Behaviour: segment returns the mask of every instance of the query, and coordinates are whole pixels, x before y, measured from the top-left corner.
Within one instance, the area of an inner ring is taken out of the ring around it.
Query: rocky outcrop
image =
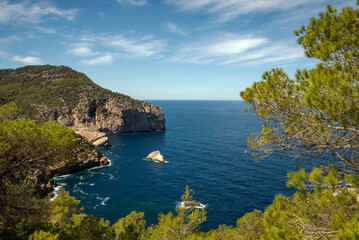
[[[165,161],[163,155],[159,152],[161,151],[155,151],[151,153],[145,158],[148,160],[150,160],[161,163],[165,163]]]
[[[101,147],[111,147],[111,145],[105,133],[96,131],[97,132],[88,131],[85,129],[81,129],[77,131],[76,132],[76,133],[87,139],[90,142],[96,146]]]
[[[161,108],[148,103],[142,103],[140,108],[129,108],[123,109],[117,105],[113,100],[109,99],[104,103],[96,98],[91,100],[84,100],[73,109],[61,109],[55,108],[49,109],[43,106],[34,106],[41,115],[45,117],[47,121],[55,121],[59,123],[72,128],[76,131],[82,131],[80,130],[96,132],[94,131],[109,133],[126,133],[146,131],[165,130],[165,122],[164,115]]]
[[[110,147],[111,145],[107,138],[100,133],[128,133],[150,131],[165,130],[165,121],[164,114],[161,108],[148,103],[143,102],[136,108],[124,108],[114,99],[85,99],[87,98],[81,100],[79,104],[73,109],[64,107],[62,108],[49,108],[44,105],[32,105],[36,110],[40,116],[39,118],[45,118],[45,121],[55,121],[60,124],[70,127],[81,135],[85,137],[96,146],[103,147]]]
[[[126,109],[122,109],[117,106],[114,101],[110,100],[104,103],[95,99],[88,102],[82,101],[75,109],[48,109],[44,111],[44,107],[40,108],[37,108],[39,113],[46,117],[47,121],[56,121],[56,122],[72,128],[79,134],[87,139],[95,145],[99,147],[110,147],[111,145],[104,133],[128,133],[148,131],[165,130],[165,122],[164,115],[161,108],[148,103],[142,103],[141,107],[134,109],[130,108]]]
[[[207,207],[203,204],[194,200],[192,201],[187,201],[181,202],[180,207],[188,209],[189,208],[203,208]]]
[[[92,144],[82,137],[80,137],[80,147],[76,148],[75,154],[76,158],[67,160],[53,165],[48,167],[45,173],[40,174],[36,172],[29,178],[37,183],[37,184],[44,194],[46,195],[55,187],[57,183],[52,179],[53,177],[68,174],[70,174],[91,168],[104,166],[110,163],[106,157]]]
[[[40,66],[30,66],[14,69],[0,69],[0,90],[5,92],[9,89],[12,89],[11,94],[1,96],[1,102],[5,103],[13,101],[21,108],[25,116],[40,122],[56,121],[56,122],[72,128],[76,131],[84,130],[90,132],[119,133],[125,133],[149,131],[165,130],[165,121],[162,109],[149,103],[136,100],[128,96],[105,89],[96,84],[84,74],[65,66],[59,66],[44,65]],[[107,144],[103,138],[99,144]]]

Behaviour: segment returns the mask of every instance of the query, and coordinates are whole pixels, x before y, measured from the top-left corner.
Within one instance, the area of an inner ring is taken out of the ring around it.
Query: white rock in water
[[[161,151],[155,151],[151,153],[146,157],[146,159],[154,161],[161,163],[165,163],[165,161],[163,155],[159,152]]]

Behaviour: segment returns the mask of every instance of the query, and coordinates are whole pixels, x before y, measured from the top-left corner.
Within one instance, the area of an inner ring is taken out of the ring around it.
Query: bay
[[[104,155],[111,160],[111,165],[106,167],[88,170],[60,178],[56,178],[70,194],[80,200],[85,209],[84,213],[107,219],[112,223],[134,211],[144,212],[148,225],[158,223],[158,213],[174,212],[187,185],[194,189],[195,193],[194,199],[206,205],[207,221],[202,226],[203,231],[215,228],[222,224],[235,225],[238,218],[255,209],[263,210],[273,201],[275,194],[291,195],[295,190],[286,188],[286,173],[290,170],[295,168],[296,164],[287,158],[280,158],[280,154],[273,154],[269,157],[259,162],[255,162],[250,155],[243,152],[247,149],[247,139],[251,133],[260,131],[263,121],[251,113],[244,113],[242,109],[250,107],[241,101],[149,101],[162,108],[165,114],[167,131],[126,134],[114,134],[108,135],[113,147],[108,149],[101,149]],[[162,164],[149,161],[144,159],[149,153],[159,149],[168,163]]]

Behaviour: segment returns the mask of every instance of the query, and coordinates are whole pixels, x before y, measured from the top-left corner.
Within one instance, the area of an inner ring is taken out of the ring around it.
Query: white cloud
[[[57,33],[56,29],[52,28],[47,28],[38,26],[34,26],[36,27],[34,28],[40,32],[42,32],[48,34],[57,34]]]
[[[232,64],[243,63],[247,65],[260,65],[270,63],[278,63],[290,61],[301,58],[304,58],[304,54],[302,48],[296,45],[291,46],[286,43],[282,43],[278,42],[279,43],[271,43],[249,52],[240,56],[235,57],[222,62],[220,63],[223,65]]]
[[[195,0],[197,1],[189,0],[166,0],[166,3],[177,6],[180,11],[191,12],[195,12],[202,11],[211,14],[217,15],[217,22],[226,22],[230,21],[234,19],[240,15],[245,14],[256,12],[267,12],[281,10],[285,10],[292,9],[301,5],[307,4],[311,4],[314,2],[311,0],[305,0],[297,1],[289,0],[246,0]],[[323,0],[316,0],[319,1],[325,1]]]
[[[175,23],[169,22],[164,25],[172,32],[180,35],[183,36],[187,35],[187,33],[178,27]]]
[[[139,6],[145,5],[147,4],[147,0],[118,0],[116,1],[122,4],[129,4]]]
[[[213,64],[224,65],[235,64],[258,65],[269,63],[276,63],[284,61],[288,61],[304,57],[302,49],[293,42],[293,47],[287,43],[271,43],[268,39],[261,37],[243,36],[225,33],[221,33],[222,37],[213,37],[208,40],[194,42],[181,46],[178,51],[175,52],[174,55],[168,58],[169,61],[176,62],[202,64]]]
[[[162,40],[158,40],[151,36],[147,36],[140,38],[127,38],[121,35],[111,36],[103,37],[99,38],[104,45],[118,51],[123,51],[130,54],[133,57],[147,57],[155,55],[164,50],[166,46],[166,42]]]
[[[92,49],[92,44],[86,43],[77,43],[72,45],[74,46],[69,50],[68,51],[69,54],[81,57],[86,57],[98,55],[101,53],[97,52],[94,52]]]
[[[243,38],[245,39],[237,38],[233,38],[235,39],[223,40],[219,42],[213,43],[203,48],[208,54],[215,56],[220,56],[233,55],[240,54],[250,49],[264,44],[268,42],[268,40],[264,38]]]
[[[112,54],[110,53],[106,53],[105,55],[95,58],[89,59],[85,59],[81,61],[82,64],[87,65],[93,66],[98,65],[103,65],[108,64],[113,62],[114,58]]]
[[[80,42],[71,44],[67,52],[68,54],[79,57],[81,58],[80,63],[87,65],[96,65],[112,63],[116,58],[142,58],[160,56],[160,53],[166,50],[166,41],[157,39],[153,36],[131,37],[124,36],[120,34],[114,35],[97,35],[89,33],[78,36]]]
[[[28,57],[14,56],[13,59],[15,61],[30,65],[38,65],[42,63],[40,62],[42,62],[40,58],[32,57]]]
[[[45,1],[41,1],[37,3],[31,3],[31,1],[27,1],[19,3],[10,3],[7,1],[0,1],[0,24],[34,24],[38,23],[43,22],[47,19],[65,19],[70,21],[74,19],[78,13],[78,9],[62,9],[52,6]]]
[[[179,49],[170,59],[171,61],[180,62],[194,63],[205,64],[228,60],[228,58],[231,58],[243,53],[251,49],[267,43],[269,41],[264,38],[257,38],[249,36],[240,36],[232,34],[224,33],[220,33],[221,37],[213,37],[202,41],[192,42],[181,47]]]

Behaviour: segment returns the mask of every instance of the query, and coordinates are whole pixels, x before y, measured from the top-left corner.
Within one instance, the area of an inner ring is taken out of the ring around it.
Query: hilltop
[[[113,133],[118,133],[161,130],[165,130],[165,121],[162,109],[146,102],[135,100],[128,96],[105,89],[97,85],[83,73],[77,72],[69,67],[63,66],[40,65],[38,66],[27,66],[15,69],[0,69],[0,105],[13,102],[22,110],[24,115],[39,122],[43,122],[54,121],[78,131],[83,131]]]

